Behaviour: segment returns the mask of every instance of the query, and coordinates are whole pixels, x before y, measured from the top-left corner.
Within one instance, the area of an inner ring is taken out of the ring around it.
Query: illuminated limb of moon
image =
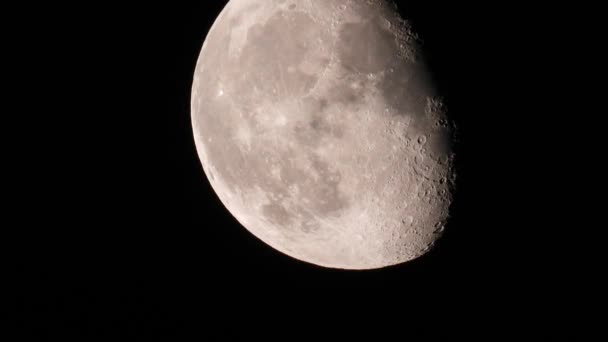
[[[441,234],[448,216],[453,180],[450,128],[445,109],[430,79],[428,71],[419,53],[419,43],[408,22],[399,17],[396,10],[387,1],[345,0],[231,0],[223,10],[207,36],[196,67],[192,92],[192,120],[197,150],[213,189],[226,207],[244,227],[270,246],[297,259],[327,267],[354,269],[378,268],[408,261],[426,253]]]

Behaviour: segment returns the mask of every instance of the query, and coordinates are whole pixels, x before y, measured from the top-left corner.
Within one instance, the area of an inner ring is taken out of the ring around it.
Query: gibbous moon
[[[392,2],[379,0],[230,0],[214,23],[202,47],[193,79],[191,110],[196,147],[206,175],[218,197],[234,217],[255,236],[280,252],[303,261],[326,267],[348,269],[373,269],[405,262],[425,254],[441,234],[448,215],[454,178],[451,135],[445,109],[420,52],[420,42],[409,22],[401,18]]]

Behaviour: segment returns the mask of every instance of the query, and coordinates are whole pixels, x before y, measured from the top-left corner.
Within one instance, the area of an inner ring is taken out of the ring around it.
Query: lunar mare
[[[294,258],[326,267],[349,269],[372,269],[405,262],[425,254],[441,234],[448,215],[454,178],[450,129],[445,108],[433,84],[420,52],[419,40],[407,21],[402,19],[390,2],[377,0],[231,0],[222,11],[209,32],[199,56],[193,80],[191,110],[196,147],[205,172],[216,194],[233,216],[249,231],[270,246]]]

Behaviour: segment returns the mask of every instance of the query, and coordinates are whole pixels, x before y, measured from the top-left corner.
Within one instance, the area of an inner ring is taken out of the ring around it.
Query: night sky
[[[290,258],[270,248],[239,225],[219,201],[205,177],[195,149],[190,122],[190,88],[195,65],[206,34],[227,1],[209,0],[193,5],[177,4],[111,5],[39,9],[40,23],[18,41],[25,52],[22,86],[39,94],[35,98],[25,97],[20,108],[42,108],[33,136],[46,137],[39,142],[22,143],[26,182],[13,200],[31,209],[19,211],[10,257],[18,307],[8,315],[17,318],[20,336],[92,336],[114,340],[221,340],[268,338],[290,341],[294,335],[318,339],[328,329],[340,338],[367,336],[418,341],[407,334],[422,334],[426,340],[442,336],[502,336],[516,331],[530,337],[563,335],[558,313],[570,298],[562,293],[573,279],[565,275],[572,266],[549,231],[560,228],[549,219],[557,209],[547,202],[557,178],[540,170],[548,155],[532,129],[548,115],[528,102],[533,94],[529,72],[540,62],[525,53],[543,38],[524,29],[525,11],[495,4],[474,5],[427,1],[397,2],[425,42],[425,52],[438,86],[459,129],[457,151],[457,191],[446,233],[433,251],[415,261],[383,269],[354,272],[322,268]]]

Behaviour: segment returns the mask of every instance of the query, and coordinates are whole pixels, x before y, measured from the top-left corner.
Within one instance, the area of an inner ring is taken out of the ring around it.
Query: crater
[[[320,228],[319,225],[318,221],[311,217],[306,219],[301,222],[300,227],[301,231],[305,233],[312,233],[316,232]]]

